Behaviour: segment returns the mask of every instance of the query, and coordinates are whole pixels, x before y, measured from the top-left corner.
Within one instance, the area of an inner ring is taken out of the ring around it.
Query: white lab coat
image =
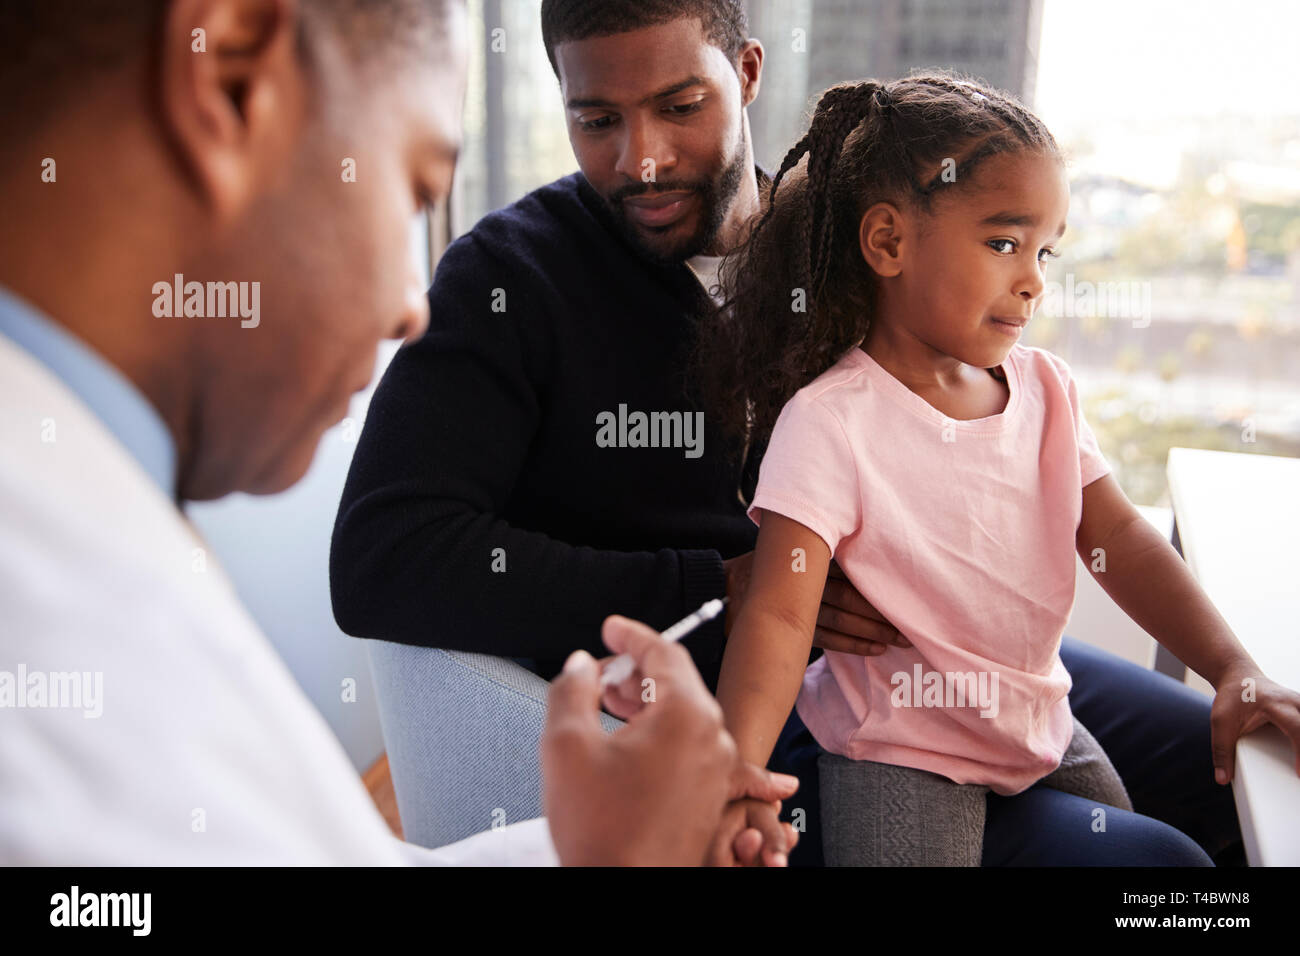
[[[521,823],[435,851],[394,840],[340,745],[240,602],[219,562],[139,464],[70,390],[43,365],[0,335],[0,672],[18,672],[102,674],[102,715],[86,716],[87,708],[51,708],[0,700],[0,864],[246,864],[555,863],[545,819]]]

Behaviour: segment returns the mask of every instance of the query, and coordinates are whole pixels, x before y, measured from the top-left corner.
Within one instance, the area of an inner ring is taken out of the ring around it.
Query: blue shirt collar
[[[175,443],[161,416],[134,384],[122,373],[74,335],[44,316],[32,306],[0,286],[0,332],[43,364],[80,398],[137,461],[170,499],[175,501]]]

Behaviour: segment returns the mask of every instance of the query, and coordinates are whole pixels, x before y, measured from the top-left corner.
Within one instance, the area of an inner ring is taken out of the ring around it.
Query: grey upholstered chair
[[[510,660],[479,654],[369,640],[369,655],[392,779],[405,839],[430,848],[445,845],[491,828],[496,820],[511,824],[541,815],[539,743],[545,717],[548,683]],[[608,733],[623,725],[621,721],[601,713],[602,726]]]

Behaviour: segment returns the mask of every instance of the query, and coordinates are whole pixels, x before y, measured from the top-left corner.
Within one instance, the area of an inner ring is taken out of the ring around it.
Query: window
[[[1300,456],[1300,101],[1294,96],[1294,38],[1300,34],[1300,6],[1283,0],[1152,0],[1139,4],[1122,0],[750,0],[751,31],[767,49],[762,90],[749,112],[757,162],[773,170],[804,129],[817,93],[833,83],[871,76],[888,78],[935,65],[967,72],[1016,93],[1038,111],[1071,157],[1072,206],[1061,258],[1050,265],[1048,293],[1024,340],[1064,356],[1079,382],[1088,417],[1127,494],[1138,504],[1165,504],[1165,458],[1171,445]],[[557,84],[542,46],[538,0],[470,0],[471,28],[465,147],[452,200],[453,232],[463,232],[483,214],[575,169]]]

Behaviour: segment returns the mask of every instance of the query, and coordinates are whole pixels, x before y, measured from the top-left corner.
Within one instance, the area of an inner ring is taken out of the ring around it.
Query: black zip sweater
[[[645,260],[624,240],[597,193],[575,172],[486,217],[444,252],[429,293],[431,324],[423,338],[399,350],[375,392],[346,483],[331,543],[330,578],[334,616],[345,633],[363,637],[521,658],[548,679],[576,647],[605,656],[598,630],[604,617],[615,612],[664,628],[725,591],[724,559],[753,549],[757,531],[744,512],[755,486],[760,448],[743,462],[710,421],[703,421],[703,446],[691,430],[652,429],[652,413],[677,413],[682,424],[695,424],[700,406],[684,375],[698,322],[709,301],[686,265],[659,266]],[[721,617],[683,641],[712,691],[716,685],[723,643]],[[658,433],[681,447],[650,447]]]

